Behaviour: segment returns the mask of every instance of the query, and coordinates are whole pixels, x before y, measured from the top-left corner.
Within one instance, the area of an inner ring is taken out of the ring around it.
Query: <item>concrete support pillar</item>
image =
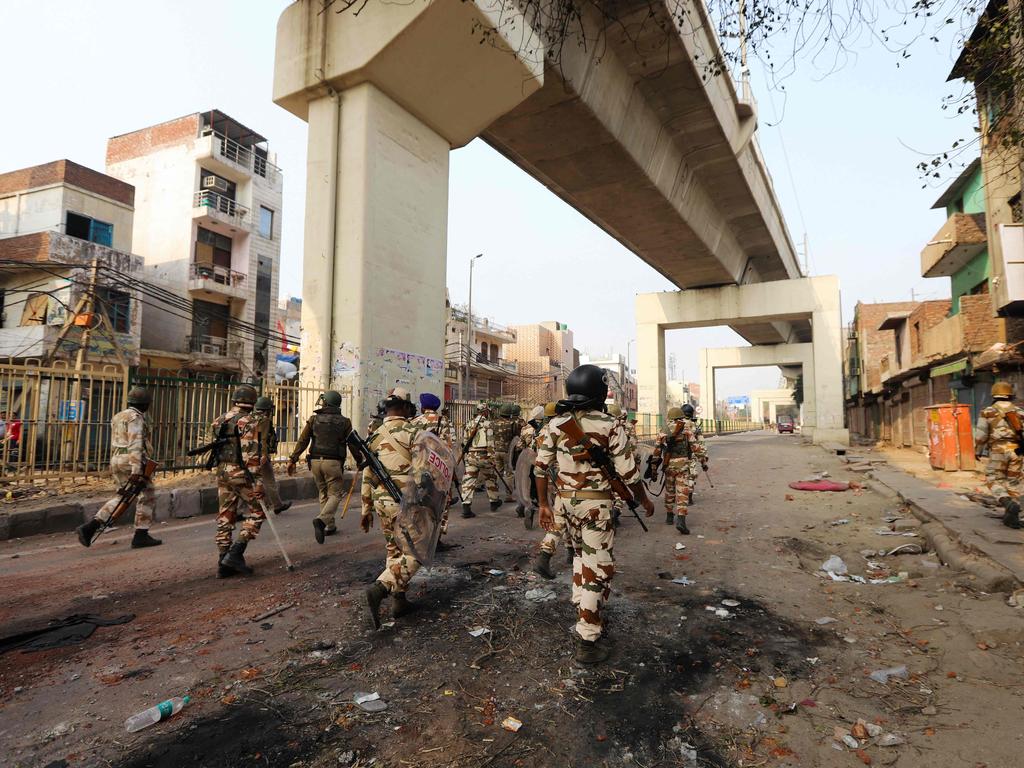
[[[642,413],[648,413],[664,416],[666,408],[666,398],[667,392],[664,330],[657,324],[649,323],[637,326],[638,361],[637,366],[638,392],[638,410]]]
[[[710,419],[716,419],[715,368],[709,363],[709,350],[701,349],[699,353],[699,371],[701,391],[701,402],[703,413],[703,418]]]
[[[809,407],[814,410],[815,442],[848,442],[848,431],[845,427],[843,382],[842,377],[842,345],[840,308],[837,295],[835,301],[812,315],[813,375],[810,379],[806,370],[804,374],[805,410]]]

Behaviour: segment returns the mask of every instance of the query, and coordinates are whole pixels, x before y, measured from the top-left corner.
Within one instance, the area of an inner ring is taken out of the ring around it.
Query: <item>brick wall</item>
[[[107,145],[106,162],[107,166],[145,155],[160,147],[173,145],[196,139],[199,133],[200,117],[198,113],[189,115],[109,139]]]
[[[979,352],[987,349],[998,342],[1006,341],[1006,321],[994,316],[990,294],[962,295],[960,301],[960,314],[962,318],[965,350]],[[1020,325],[1019,320],[1013,323],[1015,328]]]
[[[133,186],[115,178],[65,159],[49,163],[0,174],[0,195],[12,194],[63,182],[132,207],[135,191]]]
[[[944,299],[921,302],[911,313],[907,320],[907,332],[909,336],[910,360],[906,363],[919,364],[923,362],[921,358],[924,351],[924,332],[939,324],[948,317],[951,309],[951,300]]]
[[[895,343],[893,331],[878,331],[878,327],[889,313],[911,311],[917,306],[917,302],[891,302],[872,304],[858,303],[856,309],[856,327],[860,348],[862,370],[864,371],[865,391],[879,391],[881,387],[879,364],[882,358],[888,355],[891,360],[895,358]]]
[[[0,239],[0,259],[24,262],[45,261],[49,258],[51,232],[41,232]]]

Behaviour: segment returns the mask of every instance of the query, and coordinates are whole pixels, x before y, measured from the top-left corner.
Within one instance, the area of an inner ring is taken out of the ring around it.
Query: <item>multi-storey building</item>
[[[621,355],[616,355],[606,358],[583,355],[579,359],[580,364],[593,364],[608,371],[608,378],[609,390],[608,397],[609,401],[617,403],[624,411],[635,411],[637,406],[637,383],[628,368],[625,357]]]
[[[141,271],[142,259],[132,253],[134,188],[129,184],[65,159],[0,175],[0,358],[22,358],[77,360],[83,343],[82,360],[95,363],[133,365],[139,362],[141,303],[133,284]]]
[[[516,363],[518,367],[517,375],[513,381],[513,399],[521,403],[542,403],[563,398],[565,377],[579,364],[579,352],[574,348],[573,333],[566,324],[555,321],[547,321],[537,324],[514,326],[515,343],[505,343],[504,354],[506,358]]]
[[[472,334],[470,334],[468,310],[463,307],[452,306],[449,301],[447,308],[445,365],[445,390],[444,397],[445,401],[464,400],[509,399],[513,393],[508,383],[517,373],[517,364],[501,355],[503,345],[514,343],[517,337],[515,330],[474,313],[472,317]]]
[[[265,138],[217,109],[195,113],[109,139],[107,147],[107,172],[136,186],[133,250],[145,256],[144,278],[181,299],[177,311],[169,311],[166,302],[147,304],[143,318],[142,356],[146,367],[172,370],[218,372],[233,376],[261,376],[272,367],[280,344],[269,340],[276,335],[282,213],[282,175],[269,152]]]

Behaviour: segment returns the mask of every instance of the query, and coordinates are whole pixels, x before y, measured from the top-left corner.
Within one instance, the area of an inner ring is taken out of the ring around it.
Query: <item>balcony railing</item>
[[[218,266],[208,265],[192,264],[191,277],[194,279],[201,279],[222,285],[237,287],[241,286],[245,282],[246,274]]]
[[[474,314],[473,319],[473,324],[474,332],[478,331],[494,335],[508,338],[512,341],[516,341],[516,331],[512,328],[496,323],[485,317],[479,316]],[[457,322],[467,322],[468,314],[466,310],[453,307],[450,310],[452,319]]]
[[[195,354],[218,357],[241,358],[243,346],[240,340],[207,335],[193,335],[186,338],[188,352]]]
[[[259,154],[250,148],[242,145],[215,131],[207,131],[202,134],[213,137],[213,151],[217,156],[250,173],[274,181],[280,173],[280,168],[272,163],[265,157]]]
[[[238,204],[233,200],[211,190],[201,190],[194,193],[193,208],[206,208],[212,210],[231,223],[240,228],[248,225],[248,209]]]
[[[954,212],[921,252],[921,273],[923,277],[951,276],[961,269],[987,246],[986,218],[984,213],[967,214]]]

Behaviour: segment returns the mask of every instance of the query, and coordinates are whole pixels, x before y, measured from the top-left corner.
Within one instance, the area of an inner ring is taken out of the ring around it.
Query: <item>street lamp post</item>
[[[472,305],[473,273],[475,260],[480,258],[484,255],[481,253],[470,258],[469,263],[470,268],[469,279],[469,296],[468,301],[467,324],[468,352],[466,365],[465,386],[466,391],[461,394],[464,401],[470,399],[468,395],[471,391],[471,367],[472,357],[474,353],[473,346],[473,326]]]
[[[631,358],[630,355],[631,345],[636,342],[636,339],[630,339],[627,344],[627,350],[626,361],[627,373],[631,374],[631,366],[630,362]]]

